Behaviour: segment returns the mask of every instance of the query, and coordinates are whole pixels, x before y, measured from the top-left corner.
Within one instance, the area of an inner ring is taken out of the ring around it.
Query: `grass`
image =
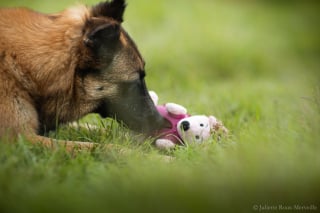
[[[135,40],[147,62],[147,86],[158,93],[161,102],[175,102],[186,106],[191,114],[212,114],[220,118],[231,131],[231,136],[219,142],[213,139],[209,143],[198,146],[182,147],[167,153],[158,151],[147,141],[137,144],[127,130],[110,120],[103,120],[96,115],[88,115],[80,121],[105,127],[105,131],[75,129],[64,127],[51,136],[60,138],[118,144],[131,150],[126,153],[116,148],[109,150],[97,149],[93,153],[83,152],[73,158],[62,149],[53,151],[30,144],[22,138],[15,144],[0,143],[0,212],[197,212],[251,212],[257,206],[259,212],[266,212],[269,207],[280,211],[282,206],[295,210],[301,207],[320,209],[320,176],[320,121],[320,49],[319,6],[316,2],[282,1],[198,1],[157,1],[138,0],[129,2],[124,25]],[[57,3],[27,0],[23,5],[45,12],[57,12],[74,2],[68,1]],[[1,1],[0,6],[16,6],[22,4],[18,1]],[[162,160],[163,155],[173,156],[174,160],[169,163]],[[85,2],[93,5],[94,0]]]

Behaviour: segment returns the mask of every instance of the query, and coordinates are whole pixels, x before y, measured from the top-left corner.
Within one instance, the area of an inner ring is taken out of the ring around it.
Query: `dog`
[[[125,0],[113,0],[100,3],[91,7],[82,5],[70,8],[55,14],[44,14],[23,8],[0,9],[0,130],[0,137],[15,138],[21,134],[34,143],[41,143],[46,146],[53,147],[57,143],[43,135],[48,132],[56,129],[59,125],[74,121],[90,113],[98,113],[103,117],[112,117],[134,131],[148,134],[169,124],[158,114],[149,95],[145,82],[145,63],[136,45],[129,35],[122,27],[123,16],[126,6]],[[95,144],[87,142],[58,141],[58,144],[64,144],[69,151],[76,147],[91,149]]]

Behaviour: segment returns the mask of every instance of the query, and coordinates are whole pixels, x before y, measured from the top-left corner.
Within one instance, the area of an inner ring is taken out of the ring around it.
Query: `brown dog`
[[[57,14],[43,14],[26,9],[0,9],[0,136],[16,136],[20,134],[26,135],[33,142],[41,142],[49,146],[53,145],[52,141],[48,138],[38,136],[56,128],[59,124],[74,121],[89,113],[98,113],[104,117],[114,117],[135,131],[149,133],[166,125],[165,121],[157,112],[149,96],[144,80],[144,62],[133,41],[121,26],[123,14],[126,5],[124,0],[114,0],[110,2],[103,2],[91,8],[83,6],[74,7]],[[92,147],[92,143],[80,143],[66,142],[68,150],[73,148],[75,143],[82,147]]]

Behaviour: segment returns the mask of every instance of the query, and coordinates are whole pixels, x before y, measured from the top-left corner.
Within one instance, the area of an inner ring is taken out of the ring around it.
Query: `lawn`
[[[58,138],[116,144],[129,150],[123,152],[122,148],[103,149],[99,148],[93,152],[83,152],[74,157],[60,149],[53,151],[31,144],[22,138],[15,144],[0,143],[0,212],[153,212],[266,212],[284,210],[317,212],[320,208],[320,52],[319,4],[311,1],[216,1],[200,0],[196,1],[168,0],[157,1],[131,0],[128,5],[124,25],[137,44],[146,61],[148,88],[157,92],[161,103],[175,102],[186,106],[191,114],[212,114],[221,119],[230,131],[230,135],[217,142],[214,138],[205,144],[178,148],[168,152],[159,151],[151,145],[151,139],[139,144],[127,130],[111,120],[104,120],[96,115],[88,115],[79,122],[93,124],[103,127],[103,131],[79,129],[64,127],[50,135]],[[1,1],[0,6],[26,6],[44,12],[56,12],[77,2],[70,0],[57,3],[46,0]],[[165,162],[165,156],[172,156],[173,160]],[[96,1],[85,1],[89,6]]]

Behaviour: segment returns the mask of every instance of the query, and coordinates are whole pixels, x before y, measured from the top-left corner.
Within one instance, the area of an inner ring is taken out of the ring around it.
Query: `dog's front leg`
[[[99,146],[99,144],[98,143],[88,142],[71,141],[67,141],[55,139],[50,138],[37,135],[27,135],[26,138],[33,144],[40,144],[45,147],[52,149],[54,149],[60,146],[61,147],[65,147],[66,151],[70,153],[72,153],[83,150],[90,151],[94,150],[95,148]]]

